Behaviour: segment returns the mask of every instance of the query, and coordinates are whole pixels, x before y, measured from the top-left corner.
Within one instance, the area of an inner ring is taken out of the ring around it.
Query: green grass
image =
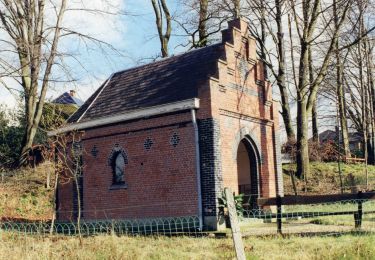
[[[0,259],[173,259],[233,259],[235,255],[231,238],[218,239],[205,237],[201,238],[183,237],[139,237],[100,235],[83,238],[82,245],[77,237],[59,236],[47,236],[43,237],[26,235],[19,235],[3,232],[0,236]],[[284,238],[277,236],[254,236],[257,234],[276,233],[276,223],[253,222],[244,224],[240,227],[245,236],[244,241],[246,254],[248,259],[375,259],[375,235],[368,233],[364,235],[358,235],[348,234],[337,237],[311,237],[291,236]],[[52,198],[52,189],[46,189],[44,185],[48,168],[43,165],[36,170],[28,169],[19,170],[14,177],[7,177],[4,182],[0,184],[0,216],[19,217],[34,219],[44,219],[51,216],[53,207]],[[324,232],[328,230],[335,232],[340,232],[340,226],[345,231],[351,231],[354,227],[354,219],[352,215],[323,217],[318,215],[312,218],[284,220],[283,229],[286,233],[293,231],[304,234],[305,230],[315,232]],[[308,194],[339,193],[339,181],[337,167],[337,163],[311,163],[311,176],[308,176]],[[284,212],[327,212],[348,210],[356,210],[357,205],[348,203],[343,204],[290,206],[284,208]],[[364,181],[363,165],[359,164],[343,165],[344,184],[349,186],[348,174],[352,174],[357,185],[362,185]],[[364,230],[375,231],[375,214],[364,215],[363,222]],[[289,174],[284,174],[285,188],[287,194],[292,192]],[[369,166],[370,185],[375,185],[375,166]],[[364,203],[364,210],[375,210],[375,201]],[[297,181],[299,195],[303,193],[303,181]],[[294,165],[284,166],[284,171],[293,170]],[[350,190],[346,185],[346,191]]]
[[[324,163],[320,162],[310,162],[310,174],[307,178],[307,184],[306,189],[308,194],[323,194],[340,193],[340,177],[338,169],[338,162],[332,162]],[[369,187],[366,187],[366,180],[365,167],[363,163],[353,164],[349,164],[341,163],[343,187],[345,192],[352,192],[360,190],[375,190],[375,166],[369,165],[368,169]],[[283,165],[284,179],[284,188],[286,194],[294,194],[290,173],[294,173],[296,170],[296,164],[289,164],[287,165]],[[305,193],[305,182],[295,177],[297,189],[297,193],[300,195]]]
[[[171,237],[130,237],[124,236],[120,237],[105,235],[83,238],[81,246],[78,238],[72,237],[61,237],[55,236],[42,238],[27,236],[16,236],[4,233],[0,245],[0,259],[128,259],[233,259],[235,255],[231,238],[217,239],[213,238]],[[277,236],[260,238],[250,237],[244,239],[245,252],[248,259],[297,259],[301,260],[308,259],[375,259],[375,235],[345,235],[340,237],[303,237],[295,236],[283,238]]]
[[[13,172],[8,172],[3,182],[0,179],[0,217],[9,218],[41,219],[49,219],[52,215],[54,206],[53,205],[53,188],[45,188],[48,170],[52,173],[54,172],[50,164],[43,164],[34,169],[28,168],[19,169]],[[53,174],[51,174],[51,179],[53,179]],[[51,186],[54,184],[51,181]]]

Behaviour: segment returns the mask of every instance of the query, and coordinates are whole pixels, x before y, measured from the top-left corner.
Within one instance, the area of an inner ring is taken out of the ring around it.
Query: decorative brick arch
[[[245,146],[249,156],[249,160],[251,161],[250,166],[250,175],[252,187],[252,194],[257,194],[257,196],[250,199],[250,206],[253,208],[257,207],[256,201],[256,197],[260,197],[261,191],[261,152],[259,142],[257,138],[250,132],[248,128],[244,127],[238,132],[235,138],[235,143],[233,149],[234,160],[237,160],[237,151],[241,141],[243,142]]]
[[[262,161],[262,155],[261,146],[259,141],[257,137],[250,131],[248,127],[243,127],[237,133],[235,137],[235,141],[232,148],[232,156],[233,160],[236,160],[237,154],[237,150],[240,143],[243,139],[247,138],[252,141],[255,151],[256,149],[259,155],[259,162],[261,165]]]

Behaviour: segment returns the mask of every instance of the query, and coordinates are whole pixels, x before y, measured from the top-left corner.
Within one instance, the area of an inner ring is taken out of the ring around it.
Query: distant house
[[[363,139],[362,134],[361,134],[357,132],[353,132],[355,133],[350,133],[348,134],[349,142],[349,147],[351,152],[361,151],[363,146]],[[329,130],[327,130],[319,134],[319,140],[321,143],[332,142],[337,143],[338,141],[338,136],[337,131]]]
[[[57,217],[59,221],[75,221],[79,204],[84,220],[184,217],[196,217],[206,229],[216,229],[219,218],[218,202],[224,187],[230,187],[233,192],[251,195],[250,205],[256,209],[256,197],[272,197],[283,192],[278,135],[279,115],[278,102],[272,99],[272,88],[264,73],[264,64],[256,56],[256,40],[250,36],[247,23],[240,19],[229,22],[228,28],[222,32],[222,42],[145,65],[113,73],[77,111],[69,118],[67,126],[50,133],[50,135],[69,133],[77,131],[82,135],[79,141],[67,143],[72,147],[72,153],[82,155],[75,163],[83,163],[78,184],[81,192],[79,198],[73,181],[61,182],[58,187],[57,206]],[[70,96],[64,96],[60,100],[73,100]]]
[[[74,89],[64,93],[55,99],[51,102],[47,102],[44,104],[42,116],[40,124],[41,127],[48,130],[56,129],[56,127],[59,127],[64,124],[69,117],[77,111],[79,107],[83,104],[83,101],[75,97],[75,93]],[[29,150],[29,158],[28,160],[30,165],[35,166],[44,161],[43,154],[43,150],[49,150],[44,144],[36,144]]]
[[[68,92],[66,92],[61,95],[52,101],[51,103],[55,104],[74,105],[78,108],[82,106],[84,102],[78,98],[77,99],[75,90],[71,90]]]
[[[51,102],[47,102],[44,104],[43,113],[41,121],[41,127],[48,130],[52,130],[57,128],[66,123],[67,119],[72,115],[82,106],[84,102],[75,96],[76,94],[75,90],[71,90],[62,94]]]

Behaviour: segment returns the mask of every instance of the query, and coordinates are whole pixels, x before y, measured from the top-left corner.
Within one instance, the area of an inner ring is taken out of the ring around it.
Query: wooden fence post
[[[355,227],[356,229],[360,229],[362,224],[363,209],[362,202],[363,204],[362,197],[362,193],[360,190],[357,195],[357,199],[358,209],[357,211],[354,215],[355,223]]]
[[[225,188],[224,190],[227,203],[227,205],[229,216],[230,221],[233,240],[235,248],[236,254],[238,260],[245,260],[246,258],[245,254],[244,249],[241,232],[239,226],[237,216],[237,212],[235,204],[234,197],[230,189],[229,188]]]
[[[282,199],[280,195],[277,195],[276,203],[277,209],[277,232],[278,234],[282,234]]]

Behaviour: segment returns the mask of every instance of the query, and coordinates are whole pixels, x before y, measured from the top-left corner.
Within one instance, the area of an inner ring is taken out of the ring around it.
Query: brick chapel
[[[269,197],[284,193],[280,163],[278,133],[278,103],[272,99],[272,87],[265,77],[263,63],[256,57],[256,40],[249,36],[247,22],[238,18],[228,23],[228,28],[222,32],[222,41],[216,44],[112,74],[78,110],[69,120],[65,127],[58,130],[54,133],[82,132],[79,144],[83,149],[82,158],[82,176],[79,180],[82,216],[83,220],[122,219],[147,219],[169,217],[196,216],[206,229],[216,229],[218,218],[218,201],[224,187],[228,187],[237,194],[242,193],[250,196],[250,207],[256,207],[256,197]],[[76,208],[77,195],[72,181],[59,183],[56,205],[57,217],[60,221],[73,220]]]

